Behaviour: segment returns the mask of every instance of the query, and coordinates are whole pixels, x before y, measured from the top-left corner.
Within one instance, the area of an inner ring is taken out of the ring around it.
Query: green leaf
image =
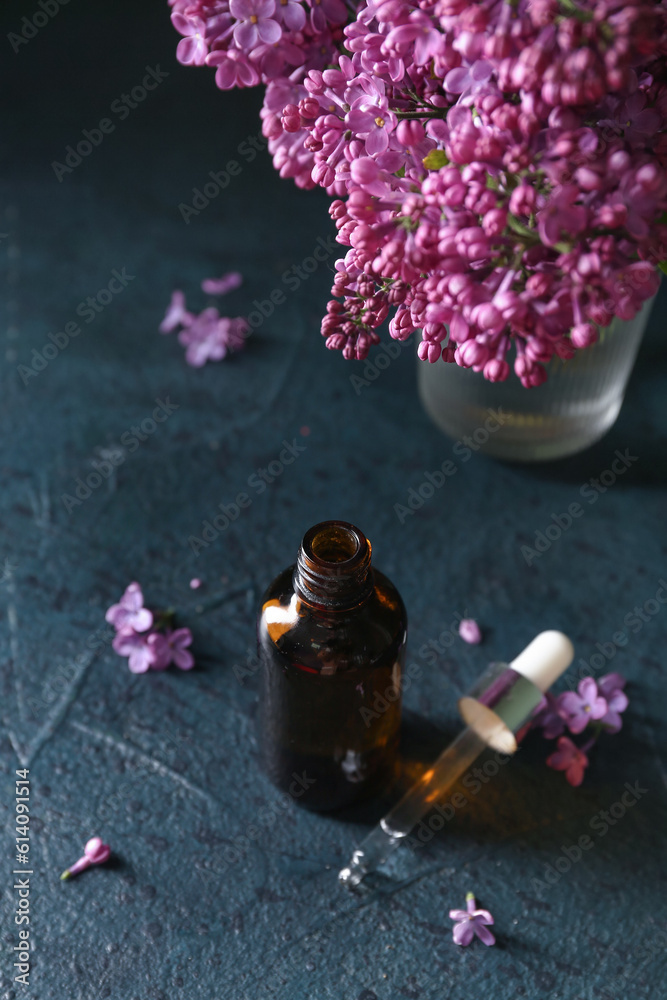
[[[667,274],[667,260],[658,263],[659,268],[663,273]]]
[[[535,231],[531,229],[519,221],[515,216],[510,213],[508,213],[507,221],[510,228],[519,235],[526,237],[535,238]]]
[[[450,163],[444,151],[435,149],[429,152],[422,162],[425,167],[429,170],[438,170]]]

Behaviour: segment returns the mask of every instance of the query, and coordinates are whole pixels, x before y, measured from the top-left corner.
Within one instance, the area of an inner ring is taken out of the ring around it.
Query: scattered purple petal
[[[250,329],[246,320],[239,317],[232,319],[225,317],[220,317],[217,308],[208,308],[196,317],[190,326],[182,330],[178,336],[179,342],[186,347],[186,362],[193,367],[201,367],[209,361],[223,360],[228,354],[241,350],[244,345],[246,336]]]
[[[581,785],[584,776],[584,772],[589,763],[586,753],[577,747],[569,737],[561,736],[557,744],[558,749],[547,758],[547,766],[560,771],[565,771],[566,780],[574,787]]]
[[[627,680],[620,674],[615,672],[604,676],[598,681],[598,688],[601,695],[607,702],[607,713],[601,717],[600,722],[610,733],[617,733],[622,727],[621,713],[628,707],[629,701],[623,689]]]
[[[129,585],[120,602],[108,609],[105,619],[116,626],[116,634],[111,644],[115,652],[128,658],[128,666],[131,672],[139,674],[154,670],[163,671],[173,662],[180,670],[191,670],[194,665],[194,657],[188,648],[194,639],[189,628],[164,629],[164,623],[172,617],[171,612],[160,615],[156,619],[152,612],[143,607],[143,595],[137,582]],[[193,589],[201,585],[201,581],[194,577],[190,584]]]
[[[139,583],[133,582],[128,586],[119,603],[111,606],[106,613],[106,621],[113,625],[117,630],[130,629],[136,632],[146,632],[153,623],[153,617],[151,612],[143,606],[143,596]]]
[[[84,870],[92,865],[102,864],[110,858],[111,851],[109,845],[103,843],[100,837],[93,837],[85,844],[83,856],[69,868],[64,871],[60,877],[62,880],[66,880]]]
[[[581,733],[591,720],[600,720],[608,711],[607,701],[599,693],[597,684],[593,678],[587,676],[579,683],[577,692],[566,692],[559,697],[559,709],[565,720],[568,727],[573,734]]]
[[[457,922],[453,929],[453,939],[456,944],[464,947],[470,944],[476,935],[485,945],[490,946],[495,944],[495,937],[488,929],[488,925],[492,925],[494,920],[491,914],[486,910],[476,908],[476,901],[473,893],[467,893],[466,898],[467,910],[454,909],[449,912],[449,917]]]
[[[198,578],[192,578],[190,581],[189,585],[191,589],[198,589],[202,586],[202,581]]]
[[[482,640],[482,634],[479,626],[474,619],[462,619],[459,625],[459,635],[466,643],[473,644],[479,644]]]
[[[185,297],[182,291],[177,290],[172,293],[172,298],[166,312],[163,320],[159,327],[160,332],[164,334],[172,332],[180,325],[187,326],[192,321],[193,317],[185,308]]]
[[[186,347],[186,362],[193,367],[202,367],[209,361],[219,361],[243,348],[250,329],[248,322],[244,317],[221,317],[217,309],[212,306],[195,315],[185,310],[185,300],[182,292],[176,290],[159,329],[163,333],[171,332],[181,326],[178,336],[179,343]],[[231,272],[219,279],[205,279],[201,286],[210,293],[221,295],[239,285],[243,279],[238,272]]]
[[[220,278],[216,279],[209,278],[202,281],[201,286],[202,290],[207,294],[218,296],[222,296],[239,287],[243,283],[243,278],[240,272],[231,271],[225,274]]]
[[[130,630],[118,632],[112,642],[112,647],[119,655],[128,657],[128,667],[132,673],[145,673],[154,665],[155,655],[149,641],[154,633],[146,634],[140,634]]]

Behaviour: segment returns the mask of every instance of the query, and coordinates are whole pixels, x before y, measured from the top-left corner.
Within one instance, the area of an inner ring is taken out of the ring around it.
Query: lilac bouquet
[[[303,188],[324,187],[334,199],[330,210],[347,253],[339,262],[322,330],[327,346],[350,358],[364,359],[390,313],[389,334],[400,341],[421,330],[420,359],[434,362],[441,359],[482,372],[492,382],[509,377],[508,355],[524,387],[538,386],[547,378],[545,364],[555,355],[566,360],[593,343],[615,316],[629,320],[656,291],[667,254],[667,0],[318,0],[171,0],[173,25],[183,37],[176,52],[181,63],[212,66],[220,89],[266,84],[262,123],[276,169]]]

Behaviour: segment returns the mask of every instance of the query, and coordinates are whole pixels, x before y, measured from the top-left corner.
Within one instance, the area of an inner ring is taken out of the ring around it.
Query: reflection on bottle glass
[[[320,811],[337,808],[384,789],[394,776],[400,723],[401,679],[407,635],[407,616],[401,597],[391,582],[371,566],[371,545],[360,530],[344,521],[325,521],[313,527],[305,534],[296,563],[278,576],[264,596],[258,620],[258,643],[261,671],[259,724],[262,763],[271,780],[298,802]]]

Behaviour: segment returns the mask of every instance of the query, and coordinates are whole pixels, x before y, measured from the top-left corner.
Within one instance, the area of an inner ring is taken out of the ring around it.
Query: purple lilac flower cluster
[[[214,66],[219,88],[267,84],[261,120],[277,170],[303,188],[320,185],[335,197],[331,207],[340,243],[350,248],[336,266],[336,275],[322,330],[328,347],[360,360],[379,339],[378,328],[392,311],[389,334],[400,341],[421,329],[420,359],[434,362],[440,358],[481,372],[492,382],[509,377],[508,357],[514,348],[514,371],[527,388],[546,380],[545,364],[555,355],[565,360],[594,342],[615,316],[630,320],[659,287],[658,267],[667,255],[667,0],[351,0],[348,6],[337,0],[171,0],[173,24],[183,36],[176,53],[181,63]]]
[[[161,333],[170,333],[181,327],[178,337],[180,343],[186,347],[186,362],[195,367],[201,367],[209,361],[223,360],[228,354],[242,349],[250,328],[247,320],[241,317],[221,317],[217,308],[210,306],[197,315],[187,311],[184,293],[176,289],[173,294],[164,318],[159,328]],[[240,286],[243,277],[237,272],[230,272],[217,279],[204,279],[201,284],[202,290],[208,294],[217,296],[225,294]]]
[[[557,750],[547,758],[547,765],[557,770],[564,771],[566,779],[573,787],[582,784],[585,769],[589,763],[587,754],[602,732],[617,733],[622,727],[621,715],[628,706],[628,699],[624,691],[626,680],[620,673],[610,673],[596,681],[588,676],[579,683],[577,691],[565,692],[557,696],[547,693],[532,723],[533,727],[541,728],[546,739],[558,739]],[[594,734],[580,746],[563,734],[566,728],[575,736],[585,732]]]
[[[188,648],[194,639],[189,628],[172,629],[164,626],[170,617],[167,613],[159,617],[144,606],[144,600],[140,584],[132,581],[118,603],[111,606],[106,613],[106,620],[117,629],[112,645],[119,655],[128,657],[128,667],[134,673],[146,673],[149,669],[164,670],[172,663],[183,670],[190,670],[194,665],[194,658]]]

